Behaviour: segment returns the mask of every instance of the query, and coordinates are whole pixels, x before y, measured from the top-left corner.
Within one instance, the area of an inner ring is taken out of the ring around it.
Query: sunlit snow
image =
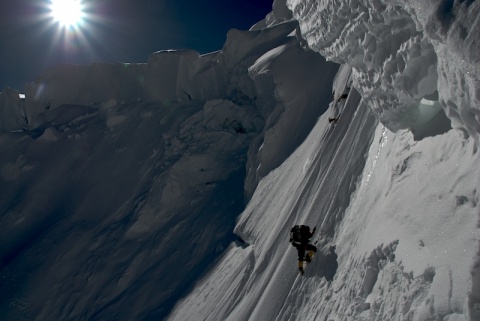
[[[478,112],[478,3],[474,1],[354,0],[317,1],[275,0],[270,14],[247,31],[231,30],[222,49],[203,56],[190,49],[153,52],[146,63],[132,64],[61,65],[50,68],[28,86],[23,98],[16,89],[4,88],[0,94],[0,315],[2,320],[313,320],[346,321],[355,320],[480,321],[479,191]],[[295,223],[317,226],[318,251],[302,277],[298,272],[296,251],[288,242],[290,229]],[[328,120],[338,116],[336,125]]]
[[[369,106],[388,128],[395,131],[402,128],[409,128],[408,124],[400,122],[404,114],[422,99],[437,90],[440,102],[452,122],[453,127],[477,138],[480,131],[479,110],[480,102],[479,61],[480,43],[479,39],[480,23],[479,19],[480,7],[477,1],[369,0],[338,0],[334,1],[320,0],[275,0],[287,4],[300,24],[303,35],[313,50],[320,52],[329,60],[346,63],[354,67],[354,83]]]

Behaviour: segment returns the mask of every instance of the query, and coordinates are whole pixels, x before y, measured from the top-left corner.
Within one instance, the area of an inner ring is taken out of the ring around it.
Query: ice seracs
[[[319,52],[329,60],[350,64],[354,69],[354,84],[375,114],[389,129],[394,131],[411,127],[402,118],[412,108],[416,108],[421,99],[437,90],[440,104],[455,128],[460,129],[467,135],[477,137],[480,130],[479,112],[480,100],[478,94],[480,87],[478,80],[479,68],[480,21],[477,19],[480,9],[477,3],[466,1],[379,1],[375,0],[315,1],[286,0],[286,3],[300,24],[303,35],[312,49]]]

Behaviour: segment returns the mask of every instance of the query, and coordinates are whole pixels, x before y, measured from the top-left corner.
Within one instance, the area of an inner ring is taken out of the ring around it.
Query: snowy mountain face
[[[409,131],[394,134],[376,121],[354,90],[345,102],[332,102],[329,111],[322,116],[303,144],[278,168],[262,179],[247,207],[238,220],[235,231],[248,244],[241,246],[232,244],[222,258],[190,295],[177,305],[169,320],[336,320],[479,320],[480,293],[478,273],[479,215],[479,155],[473,152],[476,142],[472,140],[463,141],[455,131],[417,141]],[[307,224],[320,230],[311,240],[317,243],[318,250],[302,277],[298,272],[296,250],[288,243],[289,231],[294,224]],[[334,90],[340,90],[352,80],[349,67],[342,67],[334,84]],[[335,127],[328,122],[328,118],[342,113]]]
[[[235,231],[248,245],[241,247],[232,244],[220,261],[184,300],[176,306],[169,320],[346,320],[480,320],[479,216],[478,93],[478,3],[471,1],[289,1],[274,1],[273,13],[257,25],[266,26],[295,17],[300,23],[302,34],[312,49],[343,65],[336,77],[332,90],[340,97],[351,89],[346,100],[334,100],[301,146],[278,168],[262,179],[247,207],[238,219]],[[289,229],[295,224],[308,224],[321,230],[314,239],[320,249],[302,277],[297,271],[296,250],[288,244]],[[327,119],[339,115],[339,122],[333,127]],[[382,122],[378,125],[368,109]],[[461,134],[450,129],[450,122]]]
[[[29,319],[42,320],[156,320],[165,318],[180,297],[186,295],[198,277],[203,274],[234,238],[235,219],[244,208],[245,196],[250,197],[261,178],[280,165],[306,137],[331,100],[331,90],[317,90],[329,87],[338,67],[312,51],[301,48],[297,21],[292,21],[262,30],[243,31],[231,30],[223,50],[202,56],[193,51],[166,51],[153,53],[146,64],[96,64],[89,66],[57,66],[45,72],[36,82],[29,84],[25,99],[20,99],[17,91],[8,88],[2,93],[1,176],[0,271],[1,275],[0,312],[3,320]]]
[[[275,0],[272,13],[248,31],[230,30],[223,50],[202,56],[191,50],[156,52],[143,64],[103,64],[53,67],[28,86],[24,100],[15,89],[5,88],[0,95],[0,207],[0,315],[2,320],[413,320],[480,321],[479,191],[478,114],[478,3],[474,1],[443,1],[351,0],[317,1]],[[289,230],[295,223],[318,227],[313,239],[319,249],[302,277],[298,272],[296,251],[288,242]],[[342,66],[327,61],[319,53]]]

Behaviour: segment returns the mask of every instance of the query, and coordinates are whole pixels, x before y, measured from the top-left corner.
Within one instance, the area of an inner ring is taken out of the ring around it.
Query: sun
[[[74,28],[80,25],[84,18],[84,14],[83,7],[81,0],[51,0],[50,9],[50,14],[53,19],[63,27],[68,28]]]

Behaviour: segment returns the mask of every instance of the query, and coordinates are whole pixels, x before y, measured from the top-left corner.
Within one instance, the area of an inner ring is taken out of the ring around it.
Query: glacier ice
[[[404,118],[405,113],[422,99],[437,90],[440,104],[455,128],[462,130],[465,134],[477,137],[480,132],[479,108],[480,104],[479,59],[480,45],[479,36],[480,22],[477,18],[480,11],[478,3],[467,1],[365,0],[286,0],[287,4],[300,24],[303,35],[312,49],[319,52],[329,60],[350,64],[354,69],[354,78],[355,86],[374,113],[391,131],[409,127]]]

